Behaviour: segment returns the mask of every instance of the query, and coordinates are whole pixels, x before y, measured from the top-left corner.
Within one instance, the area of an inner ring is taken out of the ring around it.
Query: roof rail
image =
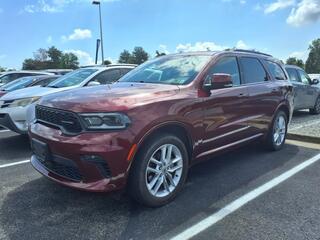
[[[235,48],[230,48],[232,49],[227,49],[224,51],[233,51],[237,52],[250,53],[258,54],[266,56],[272,57],[272,55],[264,53],[254,50],[239,49]]]

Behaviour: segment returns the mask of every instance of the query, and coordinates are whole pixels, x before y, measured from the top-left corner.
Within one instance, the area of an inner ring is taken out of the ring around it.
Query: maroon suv
[[[209,52],[187,53],[164,56],[147,62],[126,75],[117,83],[110,86],[102,86],[79,89],[55,94],[44,97],[36,107],[36,119],[30,126],[29,130],[34,154],[31,161],[36,170],[54,181],[67,186],[88,191],[103,192],[117,190],[126,187],[135,199],[149,206],[160,206],[172,200],[182,188],[185,182],[189,167],[202,160],[212,158],[213,154],[253,141],[263,140],[264,144],[271,150],[279,150],[284,144],[288,123],[292,115],[292,87],[287,80],[287,75],[280,62],[269,55],[256,52],[240,50],[230,50],[219,52]]]

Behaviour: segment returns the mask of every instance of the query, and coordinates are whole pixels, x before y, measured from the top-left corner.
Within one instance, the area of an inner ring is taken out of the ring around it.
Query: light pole
[[[99,10],[100,26],[100,34],[101,46],[102,62],[102,66],[104,63],[104,57],[103,42],[102,26],[101,6],[101,2],[99,1],[93,1],[92,3],[93,5],[97,5],[99,6]]]

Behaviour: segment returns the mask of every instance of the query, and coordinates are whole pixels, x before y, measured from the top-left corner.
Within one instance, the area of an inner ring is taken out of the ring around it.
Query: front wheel
[[[164,134],[162,135],[158,135],[152,138],[145,144],[139,152],[132,167],[129,182],[129,191],[132,197],[139,202],[150,207],[156,207],[164,205],[174,199],[181,190],[187,177],[188,167],[188,153],[185,144],[176,136],[169,134]]]
[[[278,111],[278,112],[275,117],[269,130],[266,140],[266,144],[268,149],[273,151],[277,151],[281,149],[284,145],[287,133],[288,119],[286,114],[282,111]]]
[[[320,114],[320,96],[319,96],[316,101],[314,108],[310,109],[310,113],[312,114],[316,114],[314,115],[319,114]]]

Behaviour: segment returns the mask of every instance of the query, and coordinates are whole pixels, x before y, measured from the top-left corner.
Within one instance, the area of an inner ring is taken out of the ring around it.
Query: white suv
[[[27,134],[28,124],[33,119],[32,110],[41,97],[50,94],[80,87],[95,86],[102,84],[110,84],[114,82],[131,70],[135,68],[135,65],[130,65],[120,64],[118,65],[98,66],[81,68],[65,75],[57,79],[46,87],[37,86],[14,91],[7,94],[0,98],[0,125],[10,130],[20,134]]]

